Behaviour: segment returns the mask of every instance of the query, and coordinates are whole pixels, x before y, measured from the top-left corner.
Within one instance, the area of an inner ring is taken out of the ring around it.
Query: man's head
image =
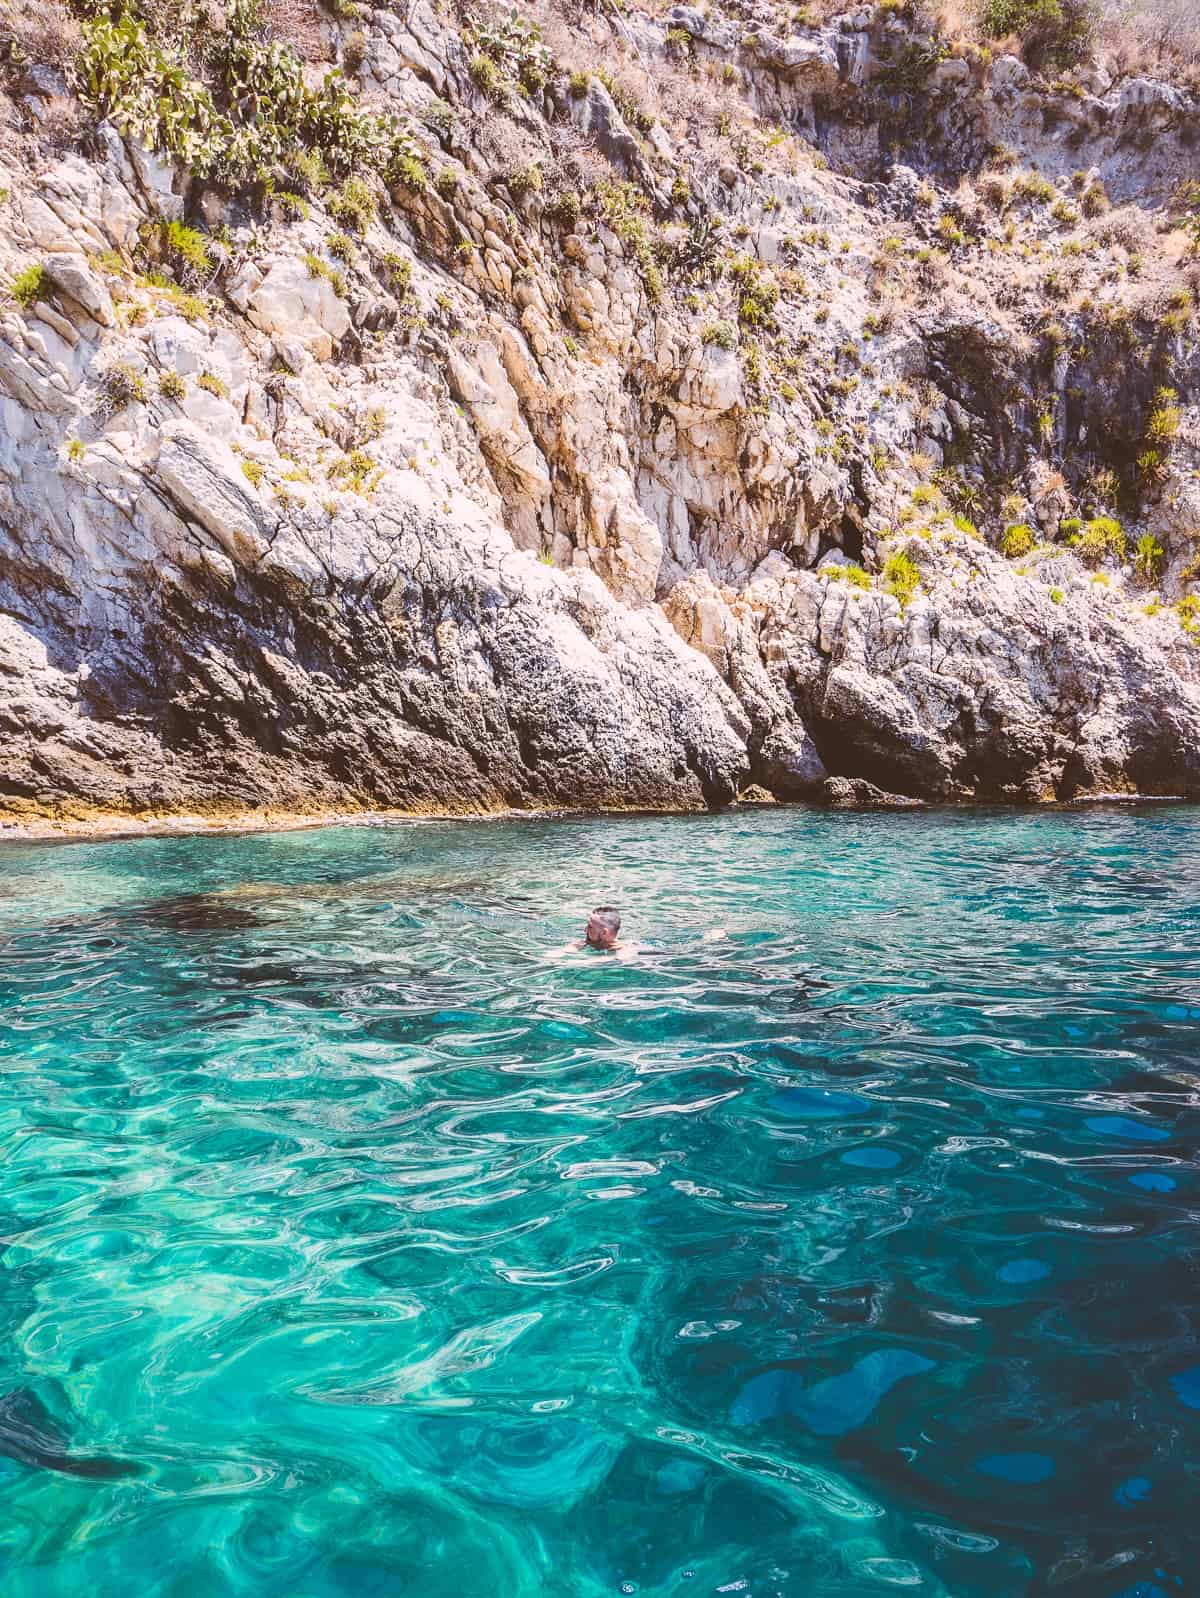
[[[594,947],[604,949],[611,948],[616,944],[620,930],[621,920],[619,912],[614,907],[602,906],[593,910],[587,920],[586,941]]]

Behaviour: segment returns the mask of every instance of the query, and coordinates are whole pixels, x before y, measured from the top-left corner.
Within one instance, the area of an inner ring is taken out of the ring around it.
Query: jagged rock
[[[1089,69],[1055,86],[1014,58],[939,57],[926,22],[865,8],[789,33],[761,6],[573,11],[582,72],[484,95],[454,16],[418,1],[358,19],[361,101],[397,112],[424,153],[429,181],[375,183],[376,215],[331,190],[264,210],[97,125],[85,156],[42,149],[14,176],[0,257],[5,282],[40,263],[50,287],[0,308],[0,811],[396,806],[473,811],[514,805],[717,806],[748,792],[837,804],[1054,799],[1116,791],[1200,795],[1200,651],[1194,645],[1200,369],[1178,262],[1153,228],[1190,172],[1198,108],[1184,87]],[[1069,517],[1105,510],[1102,462],[1116,462],[1128,493],[1155,406],[1168,403],[1168,442],[1126,544],[1150,534],[1137,570],[1115,550],[1068,548]],[[148,278],[141,251],[174,218],[226,227],[211,278]],[[660,70],[662,120],[650,126],[636,91]],[[989,165],[999,148],[1031,174],[1021,190]],[[1006,249],[1015,193],[1027,252]],[[350,59],[343,27],[323,22],[335,59]],[[993,548],[1007,522],[1019,525],[1012,560]],[[601,37],[621,71],[596,77]],[[1083,195],[1105,218],[1072,222]],[[717,92],[738,109],[721,132]]]
[[[244,477],[239,474],[236,460],[214,439],[189,422],[173,422],[165,427],[157,462],[157,481],[180,510],[205,528],[234,562],[251,567],[265,555],[276,519],[265,510]]]
[[[104,327],[112,327],[114,320],[114,309],[108,289],[96,273],[90,269],[82,256],[52,254],[45,260],[45,268],[53,283],[100,325]]]
[[[888,792],[861,778],[832,777],[826,779],[821,787],[820,802],[828,808],[837,809],[881,808],[886,809],[922,808],[924,801],[912,797]]]

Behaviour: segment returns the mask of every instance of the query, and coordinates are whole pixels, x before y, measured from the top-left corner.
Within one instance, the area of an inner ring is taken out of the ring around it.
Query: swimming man
[[[635,943],[620,939],[621,915],[615,907],[601,906],[591,912],[587,921],[584,938],[573,941],[566,946],[568,951],[580,951],[586,948],[624,955],[637,954],[639,946]]]

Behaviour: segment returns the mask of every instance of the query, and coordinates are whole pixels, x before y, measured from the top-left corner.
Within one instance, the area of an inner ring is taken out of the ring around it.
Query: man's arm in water
[[[545,958],[556,960],[567,954],[581,952],[586,946],[586,940],[578,939],[547,950]]]

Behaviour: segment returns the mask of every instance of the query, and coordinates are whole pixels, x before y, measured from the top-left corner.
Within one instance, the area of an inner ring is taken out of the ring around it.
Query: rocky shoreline
[[[615,819],[643,816],[695,817],[704,813],[691,810],[612,808],[597,810],[565,807],[545,810],[511,809],[472,813],[446,811],[342,810],[292,813],[268,809],[205,815],[190,813],[138,815],[111,813],[69,816],[17,816],[0,810],[0,847],[7,843],[87,843],[155,838],[310,831],[342,826],[363,827],[457,823],[532,822],[580,819]],[[1072,800],[1003,805],[974,801],[938,804],[880,790],[865,782],[830,777],[818,795],[804,801],[780,801],[765,793],[743,795],[726,809],[736,811],[802,810],[852,812],[950,811],[966,814],[982,809],[1084,811],[1107,807],[1123,808],[1196,803],[1195,799],[1179,794],[1148,795],[1128,792],[1100,792]]]

